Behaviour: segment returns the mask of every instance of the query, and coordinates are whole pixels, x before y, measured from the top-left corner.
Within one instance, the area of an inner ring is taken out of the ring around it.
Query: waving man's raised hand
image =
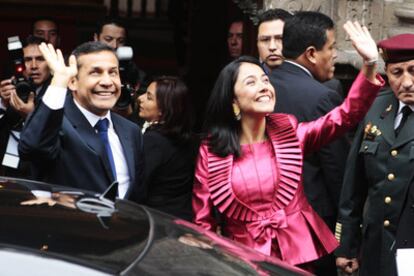
[[[40,43],[39,48],[49,67],[53,75],[51,84],[55,86],[67,87],[69,80],[77,74],[77,67],[76,58],[72,55],[70,56],[69,61],[69,67],[65,63],[64,58],[60,49],[55,50],[51,44],[46,45],[45,43]]]

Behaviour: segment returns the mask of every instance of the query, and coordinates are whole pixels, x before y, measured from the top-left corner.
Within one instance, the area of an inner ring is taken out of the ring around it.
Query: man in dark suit
[[[100,42],[88,42],[77,47],[73,52],[69,60],[69,66],[66,66],[60,50],[55,51],[52,45],[43,44],[39,47],[49,66],[54,73],[51,84],[45,93],[40,103],[28,120],[22,132],[19,147],[19,151],[22,157],[31,161],[35,178],[52,183],[85,189],[97,192],[104,192],[115,179],[118,183],[118,197],[138,200],[141,176],[143,167],[142,146],[142,138],[139,128],[133,123],[110,111],[119,97],[121,88],[117,58],[112,48]],[[68,87],[72,91],[71,95],[66,96]]]
[[[336,91],[332,90],[322,83],[332,78],[334,73],[334,61],[336,57],[334,23],[328,16],[317,12],[298,12],[292,17],[286,19],[283,32],[283,48],[282,52],[285,60],[281,65],[273,69],[270,75],[270,79],[275,88],[277,101],[275,107],[275,112],[293,114],[301,122],[312,121],[324,115],[341,103],[342,99]],[[313,154],[305,158],[303,174],[305,194],[311,205],[333,231],[335,224],[338,204],[347,153],[349,148],[349,144],[346,138],[340,138]],[[318,275],[332,275],[336,271],[333,255],[326,266],[322,264],[321,271],[316,271]]]
[[[60,46],[60,38],[58,25],[57,20],[53,18],[48,16],[42,16],[35,18],[33,22],[32,23],[32,34],[37,37],[43,38],[47,43],[50,43],[56,48]]]
[[[359,268],[359,275],[397,275],[395,260],[395,250],[400,247],[413,247],[414,216],[413,207],[414,190],[412,185],[414,173],[413,167],[414,153],[414,99],[414,34],[403,34],[389,38],[378,43],[386,65],[385,69],[389,84],[390,90],[381,92],[358,129],[348,158],[343,187],[340,200],[338,222],[336,228],[336,235],[340,242],[340,247],[336,250],[337,260],[337,266],[348,273],[352,273]]]
[[[300,122],[314,120],[327,113],[343,101],[337,93],[321,83],[332,78],[334,71],[334,61],[336,57],[334,27],[332,20],[326,15],[316,12],[300,12],[286,20],[283,36],[283,55],[286,59],[279,67],[272,70],[271,79],[276,91],[277,98],[275,112],[294,114]],[[305,192],[310,203],[315,210],[333,230],[336,219],[336,213],[345,162],[348,146],[348,142],[344,139],[339,139],[306,159],[304,170],[304,182]]]
[[[257,47],[259,55],[260,60],[265,71],[268,74],[274,69],[281,65],[283,61],[282,50],[283,47],[282,42],[284,24],[286,19],[292,17],[292,14],[282,9],[270,9],[259,15],[259,20],[257,32]]]
[[[25,178],[30,176],[30,171],[27,163],[21,161],[18,155],[17,148],[19,137],[25,118],[32,112],[44,93],[51,80],[50,70],[39,49],[39,45],[46,41],[41,38],[30,35],[23,41],[22,49],[23,53],[24,70],[21,75],[17,76],[18,79],[16,83],[16,76],[20,72],[12,72],[14,78],[5,79],[0,82],[0,111],[3,111],[3,115],[0,115],[0,175],[19,177]],[[16,67],[17,70],[23,67]],[[18,41],[13,43],[19,43]]]

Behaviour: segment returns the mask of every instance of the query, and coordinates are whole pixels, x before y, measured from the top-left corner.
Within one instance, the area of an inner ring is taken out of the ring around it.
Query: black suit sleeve
[[[146,164],[145,160],[143,134],[142,136],[141,131],[139,128],[138,139],[139,137],[138,146],[137,158],[136,167],[136,179],[138,190],[137,194],[135,196],[135,201],[141,203],[143,202],[146,195],[146,189],[144,185],[144,176]]]
[[[349,149],[349,142],[345,137],[341,137],[323,147],[316,153],[319,158],[324,181],[322,181],[326,184],[325,188],[333,205],[337,210],[340,195],[347,156]],[[343,100],[340,95],[333,91],[328,91],[325,97],[322,98],[319,103],[316,112],[316,116],[320,117],[331,111],[332,109],[341,104]]]
[[[42,160],[55,160],[58,156],[60,152],[60,143],[59,134],[63,121],[64,109],[52,110],[46,106],[42,101],[34,112],[28,119],[22,131],[19,144],[19,154],[23,159]]]
[[[165,160],[168,149],[164,145],[166,144],[161,142],[162,137],[153,131],[147,131],[143,136],[144,145],[144,149],[143,153],[145,161],[145,168],[143,174],[143,186],[145,187],[146,195],[147,197],[149,191],[151,188],[151,184],[157,172],[157,168],[161,166]]]

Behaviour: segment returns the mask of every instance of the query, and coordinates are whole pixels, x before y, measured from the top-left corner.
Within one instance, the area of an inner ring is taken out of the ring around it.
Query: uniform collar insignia
[[[384,111],[380,116],[381,119],[384,119],[388,114],[389,113],[391,112],[393,108],[392,104],[390,104]]]

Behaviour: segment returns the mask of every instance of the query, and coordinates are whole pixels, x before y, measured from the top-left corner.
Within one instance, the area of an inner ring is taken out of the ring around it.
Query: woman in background
[[[145,94],[139,96],[139,116],[146,121],[143,126],[144,136],[144,154],[145,158],[144,183],[146,194],[143,204],[187,220],[192,220],[191,200],[197,144],[192,134],[193,118],[189,93],[187,87],[180,79],[170,76],[162,76],[150,83]]]

